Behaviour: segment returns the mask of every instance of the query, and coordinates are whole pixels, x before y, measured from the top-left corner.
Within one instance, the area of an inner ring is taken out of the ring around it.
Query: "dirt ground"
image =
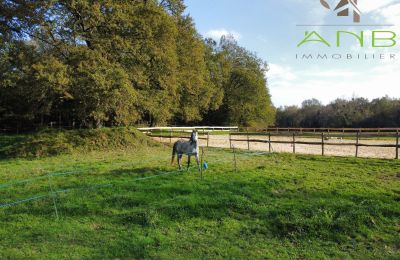
[[[359,147],[359,151],[358,153],[359,157],[370,158],[375,158],[394,159],[396,154],[395,148],[373,147]],[[343,146],[325,145],[325,155],[340,156],[355,156],[356,152],[356,146]],[[209,147],[230,148],[229,135],[210,135]],[[322,155],[322,149],[321,145],[308,145],[296,144],[295,149],[298,154],[309,154]],[[293,153],[293,146],[290,144],[275,144],[271,144],[273,152],[278,152]],[[396,141],[394,140],[377,140],[368,139],[364,140],[360,140],[360,144],[364,144],[395,145]],[[250,150],[263,151],[268,151],[269,147],[268,143],[250,143]],[[356,143],[356,140],[347,140],[332,139],[324,141],[328,144],[341,143]],[[232,145],[239,149],[248,149],[248,145],[247,142],[237,141],[232,143]],[[322,139],[312,138],[301,138],[297,137],[295,141],[306,142],[316,142],[320,143]],[[291,142],[293,137],[272,137],[271,141],[286,141]],[[167,143],[174,142],[179,139],[159,138],[154,138],[155,140]],[[249,139],[263,140],[268,141],[268,136],[250,136]],[[200,140],[200,146],[207,146],[207,140]],[[240,139],[247,140],[247,136],[235,136],[234,139]]]

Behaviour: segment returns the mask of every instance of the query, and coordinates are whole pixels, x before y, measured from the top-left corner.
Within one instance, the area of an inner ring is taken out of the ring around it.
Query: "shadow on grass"
[[[155,168],[145,167],[140,167],[142,168],[126,169],[119,169],[113,170],[109,172],[109,175],[119,176],[130,175],[135,175],[138,177],[143,177],[148,176],[148,175],[157,173],[157,170],[153,169]]]
[[[362,165],[363,164],[368,163],[368,166],[373,166],[378,167],[382,165],[399,165],[400,161],[398,160],[390,159],[368,158],[343,157],[335,156],[326,156],[306,155],[295,155],[296,159],[307,161],[321,163],[319,162],[326,163],[333,163],[333,162],[337,165],[344,165],[342,166],[358,164]]]
[[[0,134],[0,160],[12,159],[14,157],[7,152],[10,151],[13,146],[21,144],[27,140],[27,137],[24,135],[8,135]]]

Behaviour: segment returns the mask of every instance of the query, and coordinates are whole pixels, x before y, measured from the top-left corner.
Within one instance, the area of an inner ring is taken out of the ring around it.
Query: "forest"
[[[305,100],[300,107],[296,106],[290,106],[282,107],[277,110],[276,120],[276,124],[281,127],[339,128],[346,127],[354,128],[355,127],[371,128],[386,127],[400,127],[400,99],[385,97],[374,99],[370,101],[364,98],[355,97],[349,100],[345,99],[338,99],[325,106],[316,99]]]
[[[195,23],[186,10],[184,0],[101,0],[1,0],[0,5],[0,130],[33,130],[47,127],[76,128],[94,128],[120,126],[203,125],[219,125],[301,127],[400,127],[400,100],[384,97],[370,101],[364,98],[338,99],[326,105],[314,99],[304,101],[301,107],[289,106],[276,109],[272,103],[266,76],[268,64],[254,53],[240,46],[233,36],[224,36],[218,41],[204,37],[196,30]]]
[[[203,123],[211,124],[256,126],[274,124],[276,110],[272,104],[265,76],[268,65],[255,54],[238,45],[234,38],[229,36],[224,37],[218,42],[202,37],[196,29],[193,19],[185,11],[184,0],[105,0],[101,1],[85,0],[1,0],[0,5],[0,128],[26,129],[50,126],[96,128],[107,126],[150,125],[177,125]]]

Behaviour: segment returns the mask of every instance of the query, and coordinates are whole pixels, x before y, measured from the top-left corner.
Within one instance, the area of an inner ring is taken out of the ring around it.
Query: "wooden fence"
[[[162,131],[173,132],[182,132],[196,130],[200,132],[204,132],[225,131],[229,132],[234,131],[239,131],[239,127],[235,126],[233,127],[213,126],[196,126],[192,127],[154,127],[142,128],[138,128],[139,131],[146,132]]]
[[[328,133],[358,133],[356,132],[365,133],[390,133],[399,132],[400,128],[288,128],[272,127],[268,127],[266,128],[240,128],[240,131],[266,132],[285,132],[314,133],[323,133],[321,132]]]
[[[281,127],[278,131],[267,131],[271,128],[259,130],[252,132],[247,128],[245,132],[236,131],[236,128],[231,128],[229,132],[229,146],[233,149],[233,142],[243,142],[247,143],[247,148],[249,151],[252,143],[263,143],[268,144],[268,150],[272,153],[272,144],[286,144],[291,145],[293,149],[293,153],[296,153],[296,145],[309,145],[321,147],[321,156],[325,155],[327,146],[355,146],[355,156],[359,158],[359,147],[366,147],[391,148],[395,149],[395,159],[399,159],[400,139],[399,129],[395,128],[390,129],[386,128],[378,132],[374,129],[354,129],[347,129],[341,132],[336,129],[331,128],[327,129],[311,129],[319,131],[304,131],[304,128],[297,128],[292,131],[287,131],[287,127],[283,132]],[[138,129],[154,138],[160,138],[160,141],[167,138],[171,144],[174,139],[178,138],[182,139],[189,138],[189,133],[187,128],[182,129],[172,128],[148,128],[144,129]],[[393,139],[393,144],[367,144],[359,141],[363,139],[373,139],[388,138]],[[204,131],[199,131],[199,140],[205,140],[208,148],[210,143],[210,136],[211,132],[204,128],[190,128],[193,129],[201,129]],[[290,141],[276,140],[272,140],[273,137],[290,137]],[[309,141],[299,140],[299,138],[306,138],[319,139],[319,141]],[[328,141],[331,139],[339,139],[344,141],[339,143],[332,143]],[[255,139],[255,137],[265,137],[265,140],[259,139]],[[356,142],[348,142],[352,140]],[[329,130],[336,130],[334,131],[327,131]]]
[[[274,132],[261,133],[257,132],[246,132],[230,133],[229,136],[230,148],[233,142],[246,142],[248,150],[250,150],[250,143],[265,143],[269,144],[269,151],[270,153],[272,148],[271,144],[290,144],[293,149],[293,153],[296,153],[296,145],[312,145],[321,146],[321,156],[325,155],[326,146],[355,146],[355,157],[359,157],[359,147],[366,147],[391,148],[395,149],[395,159],[399,159],[399,153],[400,145],[399,141],[400,137],[399,130],[394,133],[370,133],[356,132],[355,134],[351,134],[325,133],[326,132],[318,133],[298,133],[294,132],[290,133]],[[371,144],[359,143],[362,138],[374,139],[372,138],[392,138],[395,140],[395,144]],[[313,141],[308,142],[296,140],[299,137],[310,137],[315,139],[317,138],[321,140],[317,142]],[[271,140],[272,137],[291,137],[292,141]],[[330,143],[326,141],[332,138],[345,140],[345,142],[338,143]],[[254,136],[266,136],[268,140],[252,139],[250,138]],[[347,139],[352,139],[356,142],[346,142]],[[247,138],[233,138],[236,136],[244,136]]]

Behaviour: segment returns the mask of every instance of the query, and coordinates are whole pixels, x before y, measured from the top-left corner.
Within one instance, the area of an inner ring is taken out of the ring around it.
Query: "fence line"
[[[327,134],[323,133],[308,134],[307,136],[312,137],[316,137],[321,136],[321,142],[315,142],[296,141],[296,136],[304,136],[301,134],[297,134],[294,132],[289,135],[285,134],[267,133],[258,133],[257,136],[264,136],[268,137],[268,140],[250,139],[251,133],[247,132],[248,133],[231,133],[229,136],[229,142],[232,146],[232,142],[247,142],[248,150],[250,146],[250,143],[254,142],[255,143],[282,144],[288,144],[292,145],[293,149],[293,153],[296,153],[296,144],[307,145],[316,145],[321,146],[321,155],[324,156],[325,154],[325,146],[355,146],[356,150],[355,157],[359,157],[359,147],[370,147],[391,148],[395,148],[395,159],[399,160],[399,148],[400,150],[399,140],[400,136],[398,131],[394,134],[385,134],[384,137],[390,137],[395,138],[397,144],[366,144],[360,143],[361,137],[382,137],[381,134],[365,134],[358,132],[354,135],[345,134],[343,135],[338,134],[332,135]],[[355,143],[332,143],[324,142],[333,136],[336,137],[340,137],[344,138],[351,137],[355,138]],[[286,137],[291,136],[293,137],[292,141],[272,141],[270,136],[275,136],[279,137],[286,136]],[[244,136],[244,135],[248,138],[244,139],[235,139],[231,137],[235,136]]]
[[[173,171],[169,171],[165,172],[161,171],[156,171],[157,174],[152,175],[122,182],[115,182],[104,184],[92,185],[91,187],[79,188],[73,188],[61,190],[53,190],[53,187],[50,187],[50,190],[44,194],[34,196],[27,198],[6,203],[0,204],[0,209],[25,203],[40,200],[51,197],[56,194],[67,193],[81,190],[86,191],[93,190],[110,187],[117,185],[123,185],[129,183],[151,179],[173,174],[177,173],[184,172],[184,170],[177,170]],[[61,172],[51,173],[41,176],[36,177],[3,184],[0,185],[0,189],[3,188],[7,188],[18,185],[50,178],[54,177],[65,176],[71,175],[77,173],[85,173],[89,172],[94,169],[88,169],[86,170],[81,170],[66,172]],[[117,164],[117,165],[122,167],[126,166],[133,165],[138,162],[142,163],[145,162],[151,162],[155,160],[165,159],[165,156],[157,156],[147,160],[139,160],[136,162]],[[188,169],[194,168],[196,166],[192,166]]]
[[[136,178],[130,181],[118,182],[104,184],[92,185],[91,187],[79,188],[75,188],[60,190],[55,190],[57,191],[50,190],[48,193],[27,198],[11,202],[2,204],[0,204],[0,208],[4,208],[21,204],[33,201],[35,201],[51,197],[53,194],[68,193],[74,191],[84,191],[95,190],[97,189],[111,187],[117,185],[130,183],[140,181],[156,178],[177,173],[182,172],[182,170],[175,170],[177,171],[163,172],[157,172],[161,174],[157,174],[140,178]]]
[[[194,126],[192,127],[152,127],[142,128],[138,128],[139,131],[155,131],[160,130],[160,131],[164,130],[173,131],[192,130],[198,130],[211,131],[209,132],[216,131],[228,131],[237,130],[240,128],[236,126],[227,127],[225,126]]]
[[[88,168],[90,169],[83,170],[79,170],[63,172],[52,172],[36,177],[30,178],[8,183],[0,184],[0,189],[1,189],[13,186],[27,183],[45,179],[49,177],[55,177],[71,175],[78,173],[86,173],[93,170],[96,170],[96,168]],[[144,160],[140,160],[133,162],[123,162],[115,164],[113,165],[121,167],[131,166],[139,162],[141,163],[150,162],[160,159],[165,157],[157,156],[159,157],[154,157],[150,159]],[[74,168],[80,169],[79,168],[85,167],[85,165],[79,165]]]
[[[268,127],[266,128],[242,128],[239,130],[243,131],[243,129],[250,129],[257,132],[296,132],[305,133],[309,132],[314,133],[319,133],[323,132],[327,133],[334,132],[343,133],[370,132],[375,133],[375,132],[379,133],[383,133],[387,132],[391,133],[395,132],[400,131],[400,128],[345,128],[298,128],[292,127],[294,128],[287,127],[289,128],[277,127]]]
[[[104,188],[107,188],[119,185],[124,185],[135,182],[158,178],[164,176],[185,172],[185,170],[175,170],[173,171],[155,171],[156,174],[139,178],[135,178],[132,180],[130,180],[100,184],[93,184],[89,186],[83,187],[77,187],[66,189],[56,190],[55,191],[50,179],[49,182],[49,190],[41,194],[26,198],[5,203],[0,204],[0,209],[6,208],[30,202],[37,201],[49,198],[53,198],[53,202],[56,214],[58,217],[57,207],[55,201],[55,196],[59,194],[63,194],[72,192],[77,191],[92,191]],[[88,172],[92,169],[85,170],[61,173],[53,173],[42,176],[37,177],[4,184],[0,188],[7,188],[12,186],[30,182],[32,182],[48,178],[49,179],[54,177],[63,176],[67,176],[75,173],[82,172]],[[165,156],[159,156],[145,161],[150,162],[161,158],[165,159]],[[243,155],[260,155],[266,153],[243,153]],[[221,162],[227,162],[224,160],[217,159],[214,161]],[[201,154],[201,159],[203,163],[203,161],[204,151]],[[236,152],[235,155],[235,169],[237,169],[236,160]],[[188,168],[190,169],[197,168],[197,166],[192,166]],[[225,149],[214,148],[217,150],[221,150],[226,151]],[[131,165],[135,163],[133,163],[122,164],[125,165]],[[140,162],[144,162],[142,159]],[[203,165],[200,166],[203,168]]]
[[[31,197],[0,204],[0,209],[4,209],[15,206],[32,202],[52,199],[52,206],[54,209],[55,215],[55,219],[59,221],[59,213],[57,205],[58,195],[76,192],[88,192],[97,191],[101,189],[110,188],[118,186],[129,185],[130,183],[143,181],[151,179],[160,178],[169,175],[178,174],[187,171],[183,170],[163,171],[154,171],[152,175],[123,181],[112,181],[108,183],[96,184],[89,184],[82,187],[74,187],[66,189],[62,189],[56,190],[52,184],[52,178],[54,177],[72,174],[74,172],[57,173],[53,173],[37,177],[39,178],[32,178],[11,183],[3,184],[3,187],[9,187],[11,186],[47,178],[49,179],[49,190],[40,192],[38,190],[38,194]],[[255,156],[267,154],[268,153],[252,152],[242,152],[238,154],[233,147],[232,161],[228,160],[223,160],[217,159],[212,161],[220,161],[232,163],[233,170],[236,174],[238,170],[237,159],[237,155],[250,156]],[[218,148],[213,148],[209,151],[223,151],[228,153],[232,152],[230,150]],[[207,161],[203,158],[205,153],[202,147],[201,159],[202,163]],[[165,158],[165,156],[159,156],[148,160],[149,162],[161,158]],[[208,167],[203,169],[203,164],[201,164],[201,169],[200,174],[202,180],[203,178],[202,171],[209,168]],[[197,168],[197,166],[195,165],[188,169]],[[91,170],[89,169],[81,172],[88,172]],[[130,163],[125,165],[130,165],[134,163]],[[80,171],[73,171],[76,173]],[[143,163],[143,160],[139,161]]]
[[[76,171],[67,172],[61,173],[57,173],[49,174],[37,177],[26,179],[14,182],[3,184],[0,185],[0,189],[9,187],[21,184],[23,184],[36,181],[36,180],[40,180],[45,179],[51,177],[61,176],[70,175],[74,174],[79,173],[87,172],[87,170],[78,170]]]
[[[399,135],[400,129],[396,128],[380,128],[380,132],[373,132],[376,128],[348,128],[344,130],[344,128],[339,128],[344,131],[342,133],[330,131],[331,130],[338,130],[338,128],[323,128],[318,131],[312,132],[301,131],[307,128],[284,128],[287,130],[299,130],[300,131],[287,132],[281,132],[282,128],[272,128],[278,131],[266,131],[272,129],[270,128],[259,131],[261,130],[253,129],[252,133],[249,128],[245,128],[245,131],[229,131],[229,147],[232,148],[234,142],[247,142],[247,150],[250,150],[251,143],[264,143],[268,144],[268,149],[270,153],[272,149],[272,144],[290,144],[293,148],[293,153],[296,153],[296,145],[306,145],[321,146],[321,155],[325,157],[326,147],[329,146],[354,146],[356,150],[355,157],[359,157],[359,147],[366,147],[389,148],[395,148],[395,159],[399,159],[400,155],[399,149],[400,149]],[[169,138],[170,143],[172,143],[172,139],[176,138],[185,139],[189,138],[188,133],[186,132],[170,130],[166,129],[160,133],[159,128],[148,128],[145,132],[147,135],[153,138],[160,138],[160,142],[164,138]],[[360,142],[363,138],[369,139],[375,137],[382,138],[382,137],[395,139],[396,144],[367,144]],[[348,142],[336,143],[325,142],[331,138],[338,138],[342,140],[347,138],[351,138],[355,140],[355,143]],[[210,132],[199,132],[199,140],[206,140],[208,148],[210,143]],[[314,137],[320,139],[320,141],[309,141],[309,142],[296,139],[296,137]],[[272,140],[271,137],[291,137],[292,141]],[[268,140],[251,139],[255,136],[262,137],[267,137]],[[242,139],[236,138],[240,136],[246,137]],[[154,130],[157,134],[153,134]]]
[[[243,131],[247,130],[259,132],[297,132],[304,133],[309,132],[318,133],[323,132],[327,133],[334,132],[348,133],[365,132],[376,132],[380,133],[391,132],[395,132],[400,131],[400,127],[395,127],[387,128],[389,127],[367,128],[321,128],[299,127],[268,127],[262,128],[229,126],[203,126],[183,127],[179,127],[172,126],[168,127],[142,127],[137,130],[143,131],[166,130],[170,130],[172,129],[176,131],[181,130],[187,130],[216,131]],[[81,129],[80,125],[60,125],[56,122],[52,122],[42,125],[33,125],[26,127],[0,127],[0,132],[7,133],[17,133],[27,131],[34,131],[43,128],[75,129]]]

